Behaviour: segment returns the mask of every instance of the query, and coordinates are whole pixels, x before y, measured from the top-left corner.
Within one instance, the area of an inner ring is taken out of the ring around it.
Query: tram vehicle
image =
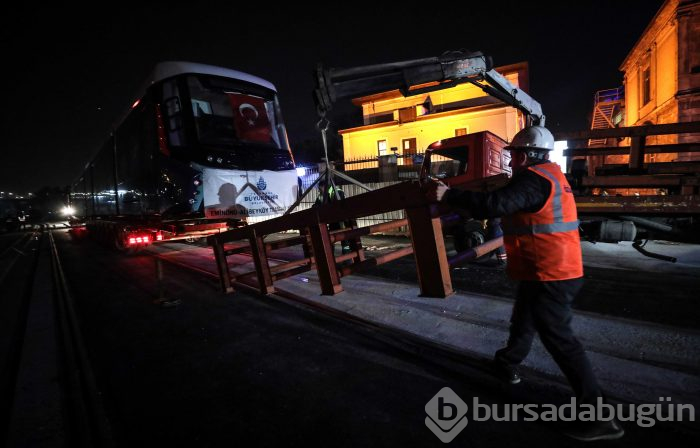
[[[111,133],[71,187],[71,203],[77,220],[85,223],[87,231],[121,249],[138,248],[159,241],[200,237],[252,222],[281,215],[297,200],[299,184],[275,87],[272,83],[258,77],[231,69],[189,62],[163,62],[156,65],[136,100],[122,119],[118,120]]]

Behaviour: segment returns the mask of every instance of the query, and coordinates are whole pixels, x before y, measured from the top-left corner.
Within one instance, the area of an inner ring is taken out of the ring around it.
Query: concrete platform
[[[420,298],[418,286],[359,276],[343,277],[344,292],[334,296],[319,296],[320,285],[315,274],[280,281],[277,287],[360,318],[410,332],[434,342],[438,342],[477,357],[490,358],[507,340],[512,301],[486,295],[458,293],[446,299]],[[589,313],[575,312],[574,330],[587,350],[602,387],[610,397],[627,402],[657,403],[659,397],[671,396],[675,402],[700,404],[700,333],[641,322],[603,317]],[[557,367],[537,338],[533,350],[524,363],[524,367],[555,377],[563,384],[565,380]]]
[[[459,292],[445,299],[421,298],[417,284],[386,280],[371,276],[355,275],[342,278],[343,292],[333,296],[323,296],[315,270],[274,283],[277,288],[354,317],[385,326],[409,332],[428,341],[436,342],[476,359],[490,359],[495,351],[504,345],[507,339],[512,300],[488,295]],[[700,407],[700,332],[685,328],[679,328],[640,321],[603,316],[575,310],[574,330],[586,348],[602,387],[611,399],[633,403],[658,403],[659,397],[671,397],[674,403],[688,403]],[[674,265],[642,257],[631,247],[598,244],[583,250],[596,252],[589,259],[603,267],[625,266],[623,260],[634,257],[640,269],[659,269],[659,265]],[[216,274],[214,262],[210,249],[190,246],[175,247],[171,245],[152,249],[169,258]],[[522,366],[533,376],[548,378],[568,389],[565,378],[537,338],[533,350]],[[697,271],[697,246],[667,245],[683,262],[680,270],[690,275]],[[254,270],[251,258],[246,256],[233,256],[228,258],[232,271],[239,273]]]

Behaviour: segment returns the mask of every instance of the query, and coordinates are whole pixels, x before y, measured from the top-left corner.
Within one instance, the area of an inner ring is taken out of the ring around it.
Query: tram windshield
[[[273,92],[261,87],[249,85],[231,80],[198,76],[188,76],[187,81],[192,111],[199,143],[206,145],[232,145],[249,144],[262,145],[287,150],[286,139],[279,109]]]

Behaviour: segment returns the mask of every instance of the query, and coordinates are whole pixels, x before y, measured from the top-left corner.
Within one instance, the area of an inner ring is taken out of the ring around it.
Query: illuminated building
[[[406,157],[399,158],[398,164],[410,164],[414,162],[409,155],[423,152],[428,145],[441,139],[488,130],[508,141],[524,126],[524,119],[522,113],[511,107],[506,106],[498,100],[488,95],[481,89],[469,83],[464,83],[451,88],[405,97],[397,90],[356,98],[352,102],[363,109],[363,126],[338,131],[342,136],[345,161],[374,158],[395,153]],[[528,91],[528,63],[519,63],[495,69],[514,85]]]
[[[696,121],[700,119],[700,2],[696,0],[666,0],[620,66],[620,70],[624,73],[625,105],[625,126],[631,126]],[[697,143],[699,137],[696,133],[651,137],[647,139],[647,144]],[[670,154],[646,154],[645,162],[660,162],[700,160],[700,153]],[[606,163],[626,163],[628,156],[607,156]]]

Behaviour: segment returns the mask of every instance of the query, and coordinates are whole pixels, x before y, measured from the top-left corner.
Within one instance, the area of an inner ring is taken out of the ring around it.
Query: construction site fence
[[[406,218],[403,210],[396,210],[390,212],[358,218],[357,223],[361,227],[379,224]],[[318,188],[313,188],[296,208],[295,211],[302,211],[313,207],[317,202],[320,193]],[[357,185],[348,183],[342,184],[340,178],[336,179],[346,198],[352,197],[366,192],[366,190]],[[318,168],[314,168],[312,172],[308,172],[301,178],[303,191],[306,191],[318,179],[319,175]],[[399,181],[393,181],[389,182],[372,182],[364,184],[372,190],[376,190],[390,186],[399,183]],[[405,233],[408,229],[404,226],[395,229],[395,233]],[[347,174],[352,176],[352,172]]]
[[[418,180],[425,152],[419,152],[408,154],[392,154],[368,158],[358,158],[331,162],[334,169],[348,176],[374,190],[379,189],[409,180]],[[358,225],[363,226],[374,225],[407,218],[403,210],[398,210],[393,212],[359,218]],[[324,164],[304,167],[304,173],[301,177],[302,192],[306,192],[317,180],[323,169]],[[338,176],[333,180],[342,190],[346,197],[351,197],[368,191]],[[319,193],[318,189],[313,188],[296,208],[296,210],[304,210],[310,208],[316,203]],[[441,156],[433,156],[433,164],[448,160]],[[396,230],[401,233],[405,232],[407,228],[403,226]]]

